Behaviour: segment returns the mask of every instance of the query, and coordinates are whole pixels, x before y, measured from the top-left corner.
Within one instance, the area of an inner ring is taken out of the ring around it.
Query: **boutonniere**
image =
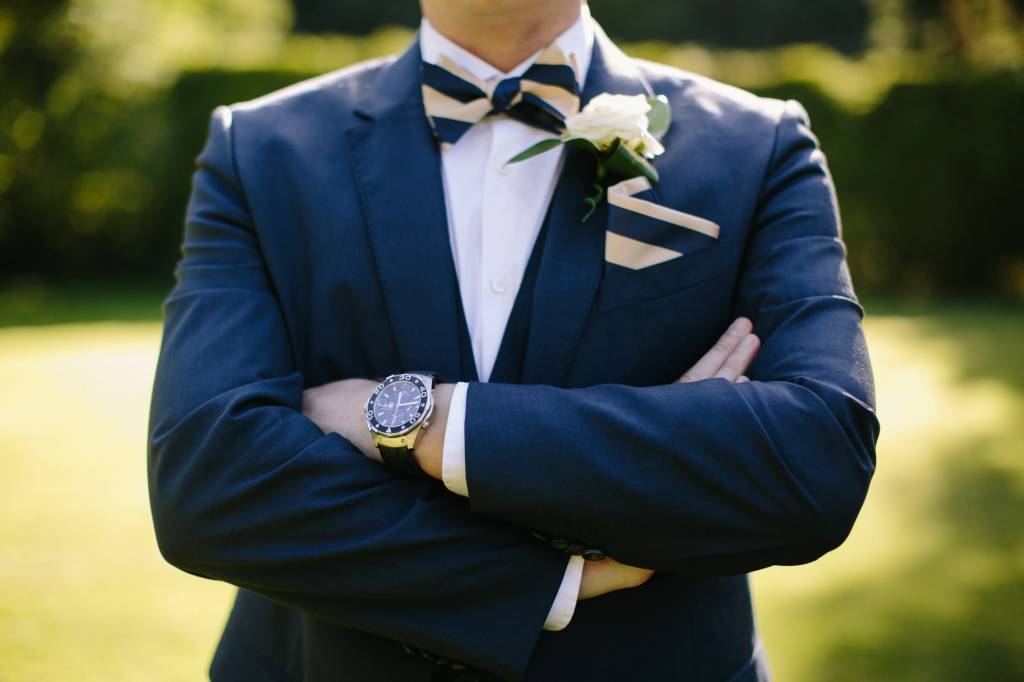
[[[671,121],[671,113],[667,98],[663,95],[649,97],[604,93],[592,98],[580,112],[565,118],[565,128],[560,137],[543,140],[514,156],[507,163],[516,163],[566,144],[587,150],[595,156],[597,165],[594,194],[583,199],[589,208],[582,221],[587,220],[604,197],[604,179],[610,175],[628,178],[643,176],[653,185],[658,182],[658,172],[649,161],[665,151],[659,140],[668,129]]]

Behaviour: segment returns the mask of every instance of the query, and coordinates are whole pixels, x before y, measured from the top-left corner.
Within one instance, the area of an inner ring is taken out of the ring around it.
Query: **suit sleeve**
[[[231,109],[216,110],[206,146],[197,161],[176,285],[165,302],[164,332],[153,393],[149,430],[149,495],[159,547],[169,562],[192,574],[225,581],[331,622],[397,640],[514,679],[525,667],[565,571],[565,556],[532,539],[527,531],[472,513],[465,499],[450,494],[440,483],[395,477],[337,434],[326,434],[300,413],[304,380],[294,361],[283,316],[268,275],[234,161]]]
[[[719,575],[747,572],[770,565],[808,562],[839,545],[849,533],[864,499],[874,468],[874,448],[878,433],[869,360],[861,327],[862,310],[855,298],[846,264],[831,176],[802,106],[790,100],[782,108],[740,274],[734,313],[749,316],[764,345],[749,373],[754,382],[735,385],[723,379],[648,387],[607,384],[574,389],[475,383],[468,389],[465,439],[470,503],[479,512],[602,549],[626,564],[690,574]]]

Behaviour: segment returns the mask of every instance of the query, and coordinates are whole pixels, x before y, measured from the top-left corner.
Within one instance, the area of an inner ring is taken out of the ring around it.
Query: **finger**
[[[735,320],[710,350],[681,377],[677,382],[689,382],[698,381],[710,378],[721,368],[725,361],[736,348],[746,334],[752,330],[752,323],[747,318],[741,317]]]
[[[736,348],[729,356],[715,375],[716,378],[724,378],[734,383],[749,367],[760,346],[760,339],[755,334],[746,334]]]
[[[739,384],[744,383],[750,382],[750,380],[747,376],[743,375],[742,375],[736,379],[735,383]]]

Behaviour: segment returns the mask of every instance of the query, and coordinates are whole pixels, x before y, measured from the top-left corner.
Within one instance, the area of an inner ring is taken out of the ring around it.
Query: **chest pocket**
[[[606,312],[629,305],[641,303],[703,284],[721,278],[730,273],[725,244],[716,243],[700,251],[694,252],[657,264],[638,269],[633,269],[606,262],[603,276],[599,286],[596,302],[597,312]]]
[[[605,238],[605,267],[597,302],[598,311],[603,312],[634,303],[638,303],[711,280],[727,272],[726,247],[720,241],[719,226],[710,220],[660,205],[655,202],[645,178],[633,178],[609,189],[608,198],[609,203],[608,222]]]

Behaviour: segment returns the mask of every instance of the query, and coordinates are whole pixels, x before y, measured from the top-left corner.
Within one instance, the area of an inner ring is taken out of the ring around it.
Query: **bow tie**
[[[425,111],[436,136],[444,147],[452,145],[473,125],[490,115],[502,114],[532,126],[557,134],[563,130],[565,117],[577,113],[579,106],[578,86],[574,59],[566,57],[558,47],[553,44],[542,51],[536,60],[522,75],[498,80],[494,78],[483,81],[474,77],[443,54],[436,64],[422,62],[422,89]]]

